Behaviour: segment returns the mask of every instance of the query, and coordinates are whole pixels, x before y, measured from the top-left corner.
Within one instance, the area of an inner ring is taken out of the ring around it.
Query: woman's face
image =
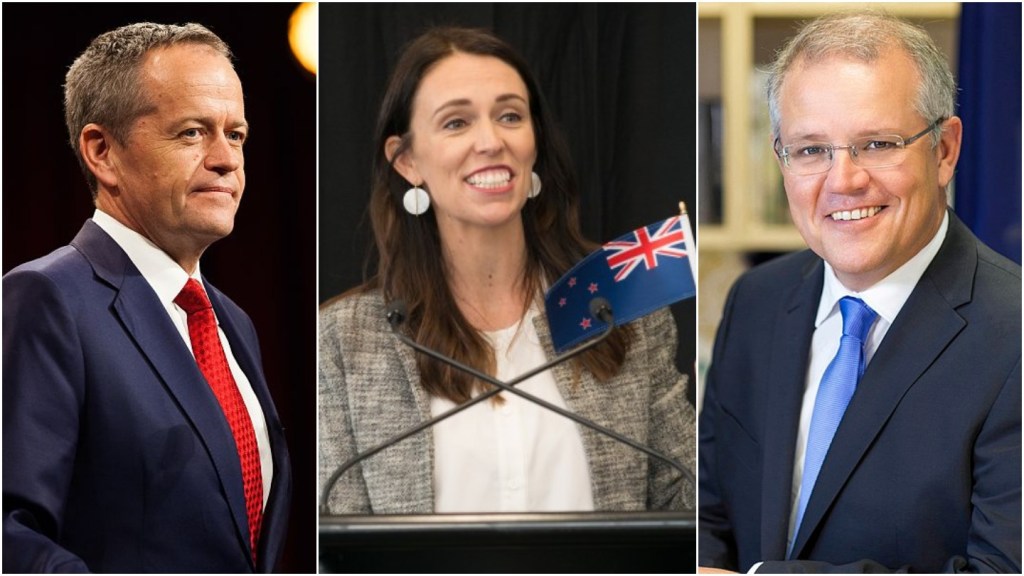
[[[531,186],[531,171],[537,156],[527,88],[516,70],[498,58],[457,52],[435,64],[423,78],[413,101],[411,120],[412,147],[393,163],[405,179],[428,189],[441,231],[471,227],[495,227],[517,222]],[[401,140],[394,135],[386,144],[389,158]]]

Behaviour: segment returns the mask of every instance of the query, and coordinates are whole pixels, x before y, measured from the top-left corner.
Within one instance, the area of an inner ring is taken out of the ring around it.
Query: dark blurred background
[[[208,27],[228,43],[236,57],[235,66],[243,84],[247,118],[252,128],[245,150],[247,185],[233,234],[208,249],[200,264],[205,275],[250,314],[259,334],[267,379],[286,432],[293,464],[295,487],[288,539],[282,571],[315,573],[315,449],[316,203],[316,78],[301,68],[291,54],[287,38],[288,22],[296,4],[119,3],[115,4],[3,4],[3,81],[2,266],[5,273],[16,265],[44,255],[70,241],[93,211],[90,193],[68,142],[63,117],[63,81],[68,67],[95,36],[122,25],[142,21],[165,23],[197,22]]]
[[[361,283],[371,232],[365,214],[369,196],[374,123],[387,79],[404,45],[433,25],[459,25],[489,29],[514,46],[527,59],[569,143],[581,187],[581,219],[586,237],[603,243],[638,228],[677,214],[680,199],[695,209],[695,9],[693,4],[325,4],[320,5],[320,170],[319,295],[321,302]],[[680,331],[679,368],[693,374],[695,351],[695,303],[693,299],[672,306]]]

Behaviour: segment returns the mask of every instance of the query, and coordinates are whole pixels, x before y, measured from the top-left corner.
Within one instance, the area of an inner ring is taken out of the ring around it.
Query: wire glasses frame
[[[879,168],[895,166],[903,162],[906,156],[906,147],[918,140],[941,125],[945,118],[939,118],[922,131],[907,138],[894,134],[873,135],[856,139],[845,145],[837,145],[829,143],[805,141],[783,146],[777,137],[772,148],[788,170],[797,175],[812,175],[828,172],[833,164],[836,151],[845,149],[849,151],[853,163],[863,168]]]

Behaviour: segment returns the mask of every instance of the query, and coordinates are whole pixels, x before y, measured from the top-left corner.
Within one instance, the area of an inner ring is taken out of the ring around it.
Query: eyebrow
[[[899,129],[885,128],[871,128],[873,129],[861,130],[853,133],[853,135],[846,140],[849,140],[880,135],[900,135],[901,131]],[[822,143],[830,140],[821,132],[811,131],[805,132],[798,132],[790,138],[791,141],[814,142]],[[842,144],[838,141],[833,141],[834,144]],[[783,136],[780,133],[780,142]]]
[[[434,112],[431,117],[435,117],[442,112],[447,109],[455,107],[467,106],[472,104],[471,100],[464,98],[456,98],[448,101],[439,106]],[[521,101],[524,105],[528,103],[521,95],[513,93],[498,95],[494,102],[501,103],[513,100]]]
[[[203,126],[208,127],[216,125],[218,120],[211,116],[185,116],[172,123],[175,128],[194,122]],[[236,130],[237,129],[252,130],[247,120],[243,119],[238,121],[226,123],[225,128]]]

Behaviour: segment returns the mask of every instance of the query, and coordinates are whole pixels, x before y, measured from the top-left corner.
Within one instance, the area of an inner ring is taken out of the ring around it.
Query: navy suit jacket
[[[258,341],[251,320],[235,304],[207,283],[207,292],[238,363],[251,382],[267,420],[275,473],[264,516],[256,566],[252,564],[240,465],[230,428],[212,391],[153,290],[117,244],[90,219],[70,245],[15,269],[3,277],[3,568],[5,572],[244,572],[273,570],[284,542],[292,476],[284,435],[263,374]]]
[[[756,561],[766,561],[761,572],[960,571],[1021,571],[1021,268],[982,245],[951,212],[949,229],[942,246],[890,328],[867,368],[840,424],[820,472],[794,545],[793,560],[786,561],[795,445],[814,323],[823,283],[823,261],[808,251],[782,257],[747,273],[732,288],[718,333],[699,426],[699,564],[746,570]]]

